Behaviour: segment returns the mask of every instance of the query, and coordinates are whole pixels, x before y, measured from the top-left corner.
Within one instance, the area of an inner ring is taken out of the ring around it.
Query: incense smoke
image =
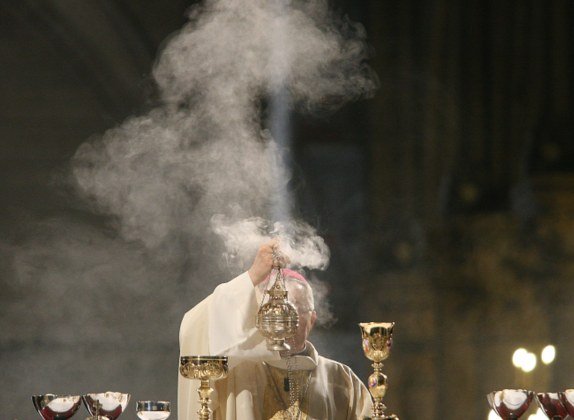
[[[104,217],[96,218],[74,208],[35,221],[35,216],[27,216],[26,228],[0,240],[0,266],[6,278],[1,296],[3,345],[14,349],[3,366],[7,382],[19,385],[4,398],[5,411],[19,413],[27,405],[20,396],[46,391],[65,393],[108,388],[112,383],[140,395],[169,389],[172,378],[170,360],[177,358],[177,327],[182,313],[213,289],[214,284],[230,279],[229,271],[244,268],[259,243],[274,235],[282,238],[282,249],[298,267],[323,268],[329,260],[326,244],[309,225],[289,220],[288,173],[283,156],[289,143],[280,141],[289,128],[286,119],[265,118],[267,113],[287,116],[289,109],[321,113],[334,110],[347,101],[370,95],[376,83],[364,61],[366,55],[365,36],[361,27],[332,15],[325,0],[208,0],[191,8],[188,24],[167,43],[153,70],[161,100],[157,107],[81,145],[71,162],[71,175],[76,191]],[[317,305],[324,302],[318,283],[314,285]],[[112,229],[102,229],[102,220],[111,221]],[[327,311],[318,309],[321,319],[328,319]],[[269,131],[262,123],[269,120]]]
[[[311,269],[325,269],[329,260],[329,250],[323,239],[316,233],[315,229],[305,223],[295,221],[270,223],[264,219],[256,217],[238,221],[228,222],[220,215],[216,215],[211,219],[213,231],[223,239],[226,251],[224,255],[230,265],[245,266],[250,263],[261,244],[275,238],[279,241],[279,248],[290,260],[290,266],[297,267],[305,267]]]
[[[189,15],[190,22],[167,43],[154,69],[154,76],[161,95],[161,105],[146,115],[132,118],[103,136],[80,147],[73,160],[73,173],[80,191],[95,202],[100,211],[117,217],[119,228],[124,238],[142,242],[157,255],[169,256],[194,252],[205,244],[199,238],[208,238],[210,248],[216,243],[211,227],[236,253],[239,221],[268,216],[277,203],[285,203],[276,192],[284,190],[288,181],[280,147],[262,125],[262,104],[265,99],[286,91],[290,105],[302,111],[320,112],[336,109],[347,101],[370,95],[375,87],[375,81],[364,61],[366,54],[364,32],[360,26],[334,16],[328,8],[326,1],[210,0],[194,6]],[[293,262],[302,266],[321,267],[325,265],[326,248],[311,230],[299,226],[290,232],[303,237],[288,236],[285,244],[291,248]],[[304,251],[308,245],[324,255],[317,261]],[[283,54],[273,53],[280,47]],[[279,37],[283,45],[275,45]],[[217,220],[226,222],[218,227]]]

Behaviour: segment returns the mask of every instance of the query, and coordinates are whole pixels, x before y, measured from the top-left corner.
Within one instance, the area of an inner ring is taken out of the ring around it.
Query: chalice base
[[[289,345],[283,340],[273,340],[268,342],[267,346],[269,350],[276,351],[288,351],[291,349]]]

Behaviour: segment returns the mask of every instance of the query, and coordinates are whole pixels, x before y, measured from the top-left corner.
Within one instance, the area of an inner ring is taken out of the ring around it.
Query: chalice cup
[[[210,380],[217,380],[225,378],[228,373],[228,358],[225,356],[182,356],[180,359],[180,374],[187,379],[195,379],[200,381],[200,386],[198,390],[199,399],[201,407],[198,411],[199,420],[210,420],[212,412],[209,406],[210,402],[210,396],[213,390],[210,386]]]
[[[520,389],[503,389],[505,390],[495,391],[487,394],[488,401],[492,409],[504,420],[512,420],[519,419],[528,408],[534,396],[534,392]]]
[[[574,389],[568,389],[564,391],[559,393],[559,397],[567,412],[570,416],[574,418]]]
[[[559,393],[536,393],[536,399],[540,407],[544,412],[549,419],[556,420],[560,420],[564,419],[569,415],[564,405],[560,399]]]
[[[116,420],[125,410],[130,399],[130,394],[117,392],[108,391],[103,393],[89,393],[83,396],[82,399],[86,408],[92,417],[90,419],[98,420],[103,417],[112,420]]]
[[[368,387],[373,399],[373,403],[372,420],[389,420],[394,419],[398,420],[397,416],[384,414],[386,407],[383,403],[383,399],[386,393],[388,385],[387,378],[382,372],[383,365],[382,361],[389,357],[392,345],[392,338],[394,322],[369,322],[369,323],[359,323],[362,335],[362,346],[365,356],[373,362],[374,373],[369,376],[368,381]]]
[[[65,395],[61,396],[52,394],[45,394],[41,395],[36,395],[32,396],[32,399],[34,406],[40,415],[44,420],[63,420],[71,418],[77,411],[81,404],[81,397],[77,396]]]
[[[163,420],[167,419],[170,415],[170,401],[138,401],[136,404],[136,412],[138,417],[143,420]]]

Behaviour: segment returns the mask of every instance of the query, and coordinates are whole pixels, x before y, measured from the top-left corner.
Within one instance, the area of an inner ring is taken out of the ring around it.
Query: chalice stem
[[[198,414],[199,420],[210,420],[212,411],[209,406],[210,400],[210,396],[213,390],[210,386],[209,380],[201,380],[201,384],[198,390],[198,394],[200,398],[200,402],[201,406]]]
[[[382,401],[382,398],[376,398],[374,399],[373,410],[373,418],[376,419],[382,419],[384,415],[384,412],[386,408]]]

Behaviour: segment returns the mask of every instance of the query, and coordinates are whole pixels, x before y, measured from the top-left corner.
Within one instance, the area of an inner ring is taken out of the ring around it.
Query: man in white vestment
[[[371,397],[365,386],[347,366],[319,355],[307,338],[316,320],[316,315],[311,287],[299,273],[285,269],[284,274],[290,302],[296,307],[299,317],[299,326],[296,336],[289,340],[291,358],[289,362],[278,353],[267,349],[265,340],[255,326],[256,317],[263,295],[262,289],[276,262],[276,242],[270,242],[261,246],[250,269],[229,282],[219,285],[213,293],[185,314],[180,329],[180,355],[224,355],[229,357],[229,373],[227,378],[214,382],[211,407],[217,420],[271,420],[290,419],[329,420],[360,419],[371,414]],[[178,388],[178,420],[195,420],[200,407],[197,392],[199,381],[186,379],[179,375]]]

